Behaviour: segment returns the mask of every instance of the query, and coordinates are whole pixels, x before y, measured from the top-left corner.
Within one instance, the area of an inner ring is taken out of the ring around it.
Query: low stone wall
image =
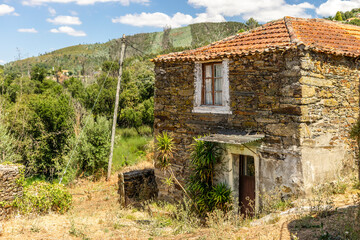
[[[120,202],[122,206],[126,206],[130,204],[152,199],[157,197],[158,191],[157,185],[155,179],[154,169],[147,169],[143,170],[137,170],[119,174],[119,190],[118,192],[120,196]]]
[[[22,166],[12,165],[0,165],[0,219],[6,217],[6,215],[10,213],[11,209],[8,204],[13,201],[16,197],[21,197],[23,194],[23,187],[19,180],[22,176]]]

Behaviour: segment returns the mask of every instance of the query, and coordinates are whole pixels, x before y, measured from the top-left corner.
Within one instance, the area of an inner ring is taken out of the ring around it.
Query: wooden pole
[[[112,128],[111,141],[110,156],[109,154],[108,169],[106,181],[107,180],[108,182],[111,176],[112,162],[114,145],[115,137],[116,124],[117,116],[119,101],[120,90],[122,73],[122,69],[123,61],[125,53],[125,33],[122,38],[121,51],[119,63],[119,70],[117,87],[116,94],[114,111]]]

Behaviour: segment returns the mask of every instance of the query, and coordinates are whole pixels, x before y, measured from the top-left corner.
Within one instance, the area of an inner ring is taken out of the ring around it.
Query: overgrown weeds
[[[143,134],[145,135],[139,135],[134,128],[130,129],[117,129],[118,133],[115,139],[115,145],[113,161],[113,170],[116,171],[126,166],[130,166],[135,164],[146,158],[146,154],[151,151],[150,147],[151,147],[150,143],[152,138],[151,135]]]
[[[293,200],[294,202],[294,197],[287,197],[287,198],[283,196],[283,192],[278,188],[275,189],[264,194],[261,194],[260,197],[262,201],[261,209],[259,217],[265,215],[275,212],[279,212],[284,211],[293,207],[294,207]]]
[[[72,196],[64,186],[56,183],[52,184],[45,182],[36,182],[24,188],[24,192],[23,196],[15,199],[12,205],[22,214],[37,213],[41,214],[45,213],[49,213],[51,211],[63,214],[68,211],[71,207],[72,203]]]

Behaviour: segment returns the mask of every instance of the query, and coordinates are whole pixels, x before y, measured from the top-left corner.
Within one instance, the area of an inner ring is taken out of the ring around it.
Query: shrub
[[[139,134],[142,136],[152,136],[153,132],[153,129],[151,127],[144,125],[145,126],[141,126],[139,129]]]
[[[138,136],[138,135],[137,131],[133,128],[123,128],[125,129],[120,129],[120,133],[121,137],[125,138],[129,138]]]
[[[219,209],[223,211],[227,211],[230,209],[230,205],[232,201],[230,188],[225,183],[221,183],[216,185],[214,183],[215,166],[221,163],[222,149],[219,144],[216,143],[203,141],[195,139],[195,143],[193,145],[193,150],[191,154],[191,168],[193,172],[189,180],[187,187],[191,197],[199,213],[204,216],[207,212],[211,212],[215,209]]]
[[[219,209],[225,211],[225,212],[229,210],[231,207],[230,202],[231,204],[231,189],[224,183],[220,183],[216,185],[215,185],[209,193],[210,202],[210,206],[214,209]]]
[[[84,127],[79,137],[75,154],[74,158],[74,162],[77,166],[78,174],[85,173],[85,175],[90,175],[107,172],[106,171],[108,163],[110,130],[110,122],[104,117],[98,117],[96,122],[91,115],[84,118]]]
[[[13,206],[17,208],[19,212],[23,214],[36,213],[48,213],[51,211],[63,214],[69,210],[72,204],[72,195],[67,191],[63,185],[59,184],[51,184],[43,181],[39,181],[32,184],[24,188],[24,195],[18,198],[13,202]]]
[[[22,140],[18,142],[19,153],[23,156],[20,162],[27,167],[27,173],[38,175],[44,175],[49,179],[56,178],[62,170],[69,140],[73,134],[74,114],[74,110],[69,97],[65,94],[60,92],[56,97],[54,93],[23,96],[23,102],[14,104],[10,110],[6,120],[13,125],[11,127],[13,135],[17,138]]]
[[[16,142],[15,138],[11,135],[1,121],[0,122],[0,163],[7,161],[12,162],[16,162],[20,160],[20,156],[16,151],[15,147]]]

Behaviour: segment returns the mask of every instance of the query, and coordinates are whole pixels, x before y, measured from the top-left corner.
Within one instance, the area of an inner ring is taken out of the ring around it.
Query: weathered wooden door
[[[255,164],[254,159],[252,156],[240,155],[239,158],[239,200],[240,210],[241,214],[251,215],[254,213],[255,207]]]

